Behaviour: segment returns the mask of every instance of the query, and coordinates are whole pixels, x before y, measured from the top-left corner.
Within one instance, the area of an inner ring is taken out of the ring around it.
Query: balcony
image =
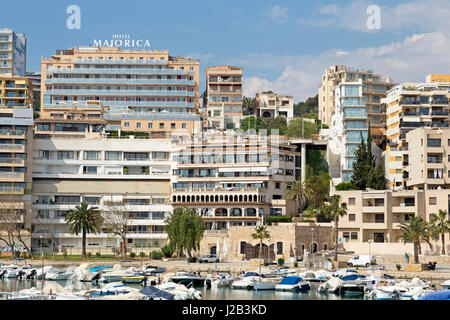
[[[0,187],[0,194],[24,194],[24,188],[18,187]]]
[[[185,96],[194,97],[195,95],[194,91],[178,90],[97,90],[93,89],[85,90],[56,89],[54,90],[47,90],[46,93],[50,95],[73,95],[77,96],[80,95],[99,96],[112,95],[117,96],[121,95],[134,96]]]
[[[1,166],[5,166],[9,167],[12,166],[16,166],[23,167],[25,164],[25,160],[20,158],[4,158],[0,157],[0,168]]]
[[[143,68],[81,68],[65,68],[47,67],[47,74],[109,74],[150,74],[150,75],[154,74],[158,75],[162,74],[169,75],[188,75],[188,70],[163,69]]]
[[[24,139],[25,137],[25,132],[21,130],[0,130],[0,138],[9,138],[20,139]]]
[[[102,84],[123,84],[130,85],[134,84],[155,85],[180,85],[195,86],[195,80],[179,79],[119,79],[100,79],[96,78],[92,79],[80,78],[53,78],[51,79],[46,79],[44,84],[95,84],[93,85]]]
[[[400,205],[396,205],[392,206],[392,213],[414,213],[417,211],[417,207],[413,204],[405,203],[400,203]]]

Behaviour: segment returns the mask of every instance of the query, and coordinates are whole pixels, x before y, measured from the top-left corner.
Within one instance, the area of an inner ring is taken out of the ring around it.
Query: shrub
[[[15,256],[16,258],[20,258],[21,252],[19,251],[15,251]]]
[[[100,252],[97,252],[96,255],[96,257],[100,258],[101,256]]]
[[[66,258],[67,258],[68,255],[66,251],[63,252],[63,257]]]
[[[370,265],[376,265],[376,262],[372,261],[371,261]]]
[[[293,221],[291,216],[267,216],[265,219],[267,224],[270,225],[273,223],[271,222],[279,222],[284,223]]]
[[[163,254],[165,258],[169,258],[173,255],[173,251],[171,247],[168,245],[166,245],[161,248],[162,254]]]
[[[303,222],[314,223],[315,221],[311,219],[302,219],[301,222]]]
[[[130,258],[134,258],[136,255],[136,253],[134,252],[130,252]]]
[[[143,252],[142,252],[138,255],[142,258],[145,257],[145,253]]]
[[[277,260],[279,265],[283,265],[284,263],[284,259],[282,258],[280,258]]]
[[[400,264],[396,264],[396,267],[399,272],[401,269],[401,265]]]
[[[87,253],[88,258],[91,258],[92,257],[92,253],[90,252]]]
[[[163,255],[164,254],[160,251],[152,251],[151,254],[151,259],[159,260],[162,259]]]
[[[298,266],[298,262],[294,262],[294,267],[297,268]]]
[[[190,257],[187,259],[188,263],[193,263],[197,262],[197,258],[195,257]]]
[[[342,182],[337,185],[336,186],[336,190],[339,191],[349,190],[353,190],[355,189],[352,183],[351,182],[345,183],[347,182]]]

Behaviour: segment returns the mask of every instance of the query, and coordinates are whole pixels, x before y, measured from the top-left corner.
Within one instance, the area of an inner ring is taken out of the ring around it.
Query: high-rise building
[[[59,50],[50,59],[42,59],[41,116],[48,118],[50,109],[53,111],[59,107],[63,110],[68,106],[83,106],[92,101],[101,103],[105,110],[105,118],[108,122],[106,130],[140,131],[149,132],[154,130],[168,132],[175,130],[187,130],[201,127],[200,116],[195,114],[199,104],[198,90],[199,64],[198,60],[169,56],[168,50],[123,50],[113,47],[75,47],[68,50]],[[156,121],[140,123],[139,119]]]
[[[416,128],[444,128],[448,127],[449,117],[450,82],[440,82],[436,81],[427,83],[403,83],[390,90],[382,101],[387,113],[387,121],[386,134],[389,142],[386,148],[386,176],[390,183],[391,188],[404,188],[409,187],[405,179],[407,174],[404,172],[403,163],[408,163],[408,149],[406,141],[406,134],[410,131]]]
[[[217,129],[229,129],[240,128],[240,122],[243,116],[242,105],[242,98],[243,94],[242,83],[242,78],[243,72],[242,67],[220,66],[206,67],[206,90],[204,96],[205,117],[207,120],[207,127]]]
[[[264,93],[257,93],[255,100],[255,112],[256,116],[260,117],[269,118],[274,118],[280,116],[284,116],[289,122],[294,116],[294,109],[293,96],[289,95],[278,94],[272,93],[262,92]]]
[[[322,84],[318,91],[318,109],[319,119],[324,124],[331,126],[331,118],[335,108],[335,90],[340,82],[350,82],[362,80],[362,96],[364,104],[367,106],[367,113],[370,123],[372,140],[376,143],[381,142],[385,135],[386,112],[381,105],[381,100],[385,95],[387,91],[393,87],[390,77],[383,80],[381,75],[374,74],[372,70],[356,69],[341,65],[333,65],[326,69],[325,73],[322,77]]]
[[[24,34],[16,34],[13,30],[7,29],[0,29],[0,75],[4,75],[25,76],[26,70],[26,39]]]
[[[30,80],[25,77],[0,75],[0,208],[2,228],[1,233],[8,233],[9,237],[15,238],[16,245],[14,251],[24,249],[23,243],[16,237],[20,234],[23,242],[30,247],[30,234],[27,230],[31,227],[31,202],[32,180],[32,156],[33,132],[32,85]]]

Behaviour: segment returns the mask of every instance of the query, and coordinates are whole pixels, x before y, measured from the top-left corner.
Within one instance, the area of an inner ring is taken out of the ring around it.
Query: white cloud
[[[415,0],[392,6],[380,6],[381,12],[381,30],[393,30],[406,29],[414,27],[421,32],[431,32],[438,31],[447,32],[450,28],[450,1],[446,0]],[[317,13],[313,13],[314,17],[297,19],[297,22],[302,25],[311,25],[319,27],[331,27],[363,32],[374,32],[367,28],[367,20],[369,16],[366,11],[369,6],[377,3],[365,0],[361,1],[358,0],[346,5],[336,4],[328,5],[319,9]]]
[[[288,9],[288,8],[277,5],[268,10],[267,13],[267,14],[270,18],[271,19],[277,23],[284,23],[288,18],[288,13],[287,15]]]
[[[296,102],[316,94],[321,82],[321,76],[329,65],[340,64],[361,69],[371,70],[386,77],[392,77],[393,81],[397,83],[411,81],[424,81],[427,74],[432,73],[449,73],[450,69],[449,55],[450,49],[450,36],[441,32],[415,34],[400,41],[376,47],[368,47],[351,50],[331,49],[314,56],[308,55],[288,56],[282,57],[265,54],[249,54],[240,59],[233,61],[233,65],[256,68],[263,66],[268,70],[278,72],[279,76],[273,80],[263,76],[255,76],[244,79],[244,95],[253,96],[258,92],[266,90],[272,90],[276,92],[294,95]]]

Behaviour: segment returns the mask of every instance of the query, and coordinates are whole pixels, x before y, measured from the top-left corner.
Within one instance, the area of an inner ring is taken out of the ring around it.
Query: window
[[[355,221],[356,219],[356,215],[354,214],[349,214],[349,221]]]
[[[241,241],[240,244],[240,254],[245,254],[245,249],[246,243],[245,241]]]
[[[124,125],[125,127],[129,127],[130,123],[129,125],[129,122],[125,122]]]
[[[171,123],[171,129],[175,129],[176,128],[176,124],[175,123]]]
[[[167,160],[169,159],[169,153],[167,152],[152,152],[152,159]]]
[[[136,125],[137,128],[141,128],[141,123],[139,122],[137,122]]]
[[[84,160],[99,160],[100,158],[100,152],[98,151],[84,151]]]
[[[427,147],[441,147],[441,139],[436,139],[428,138],[427,141]]]
[[[277,254],[279,255],[283,254],[283,242],[277,242]]]
[[[358,238],[358,233],[356,232],[351,232],[351,239],[353,240],[357,240]]]
[[[159,126],[160,129],[163,129],[164,127],[164,123],[160,123]]]
[[[375,214],[375,222],[378,223],[384,223],[384,214]]]
[[[187,125],[186,127],[186,123],[182,123],[182,128],[185,129],[186,129]]]
[[[153,128],[153,127],[151,122],[148,123],[148,127],[149,129]]]
[[[429,197],[429,205],[436,205],[437,203],[437,198],[435,197]]]
[[[280,183],[279,182],[275,182],[275,188],[279,189],[280,187]]]
[[[121,160],[121,152],[117,151],[106,151],[105,154],[105,160]]]
[[[348,199],[348,204],[351,205],[355,205],[355,198],[353,197],[349,198]]]
[[[349,232],[343,232],[343,238],[347,239],[345,240],[348,241],[349,237],[350,237]]]
[[[74,152],[72,151],[59,151],[58,150],[57,155],[58,160],[67,159],[74,159]]]

